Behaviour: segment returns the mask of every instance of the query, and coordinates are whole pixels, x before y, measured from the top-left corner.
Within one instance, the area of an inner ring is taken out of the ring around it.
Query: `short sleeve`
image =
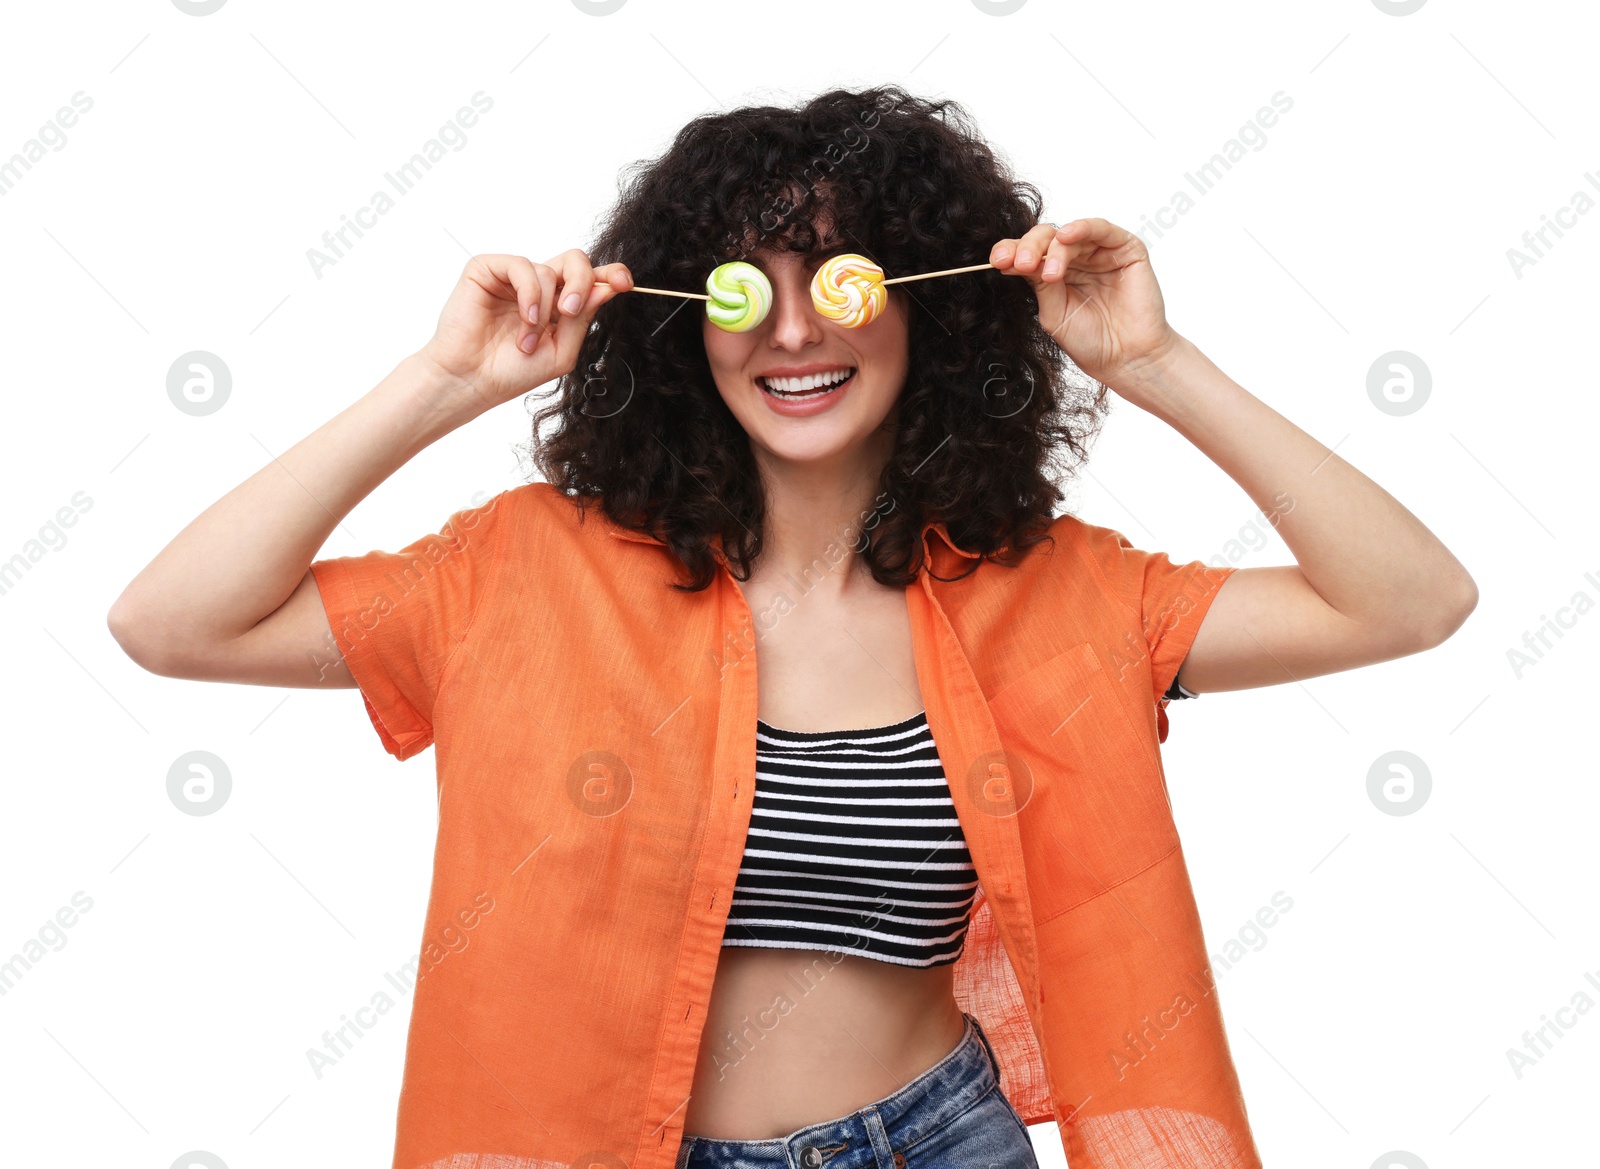
[[[1165,552],[1149,552],[1135,548],[1125,536],[1113,529],[1088,527],[1086,531],[1091,554],[1114,588],[1138,612],[1149,657],[1153,703],[1166,697],[1211,605],[1223,583],[1237,570],[1235,566],[1213,566],[1199,560],[1174,563]]]
[[[367,712],[386,749],[400,761],[419,753],[434,741],[433,711],[447,664],[465,637],[485,597],[493,590],[493,573],[499,561],[504,534],[513,526],[502,514],[508,509],[508,491],[480,506],[455,512],[437,533],[427,534],[397,552],[375,551],[362,555],[318,560],[311,564],[335,643],[364,698]]]

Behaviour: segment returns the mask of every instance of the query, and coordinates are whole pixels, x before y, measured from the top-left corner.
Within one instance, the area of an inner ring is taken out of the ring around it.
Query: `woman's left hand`
[[[1085,374],[1120,391],[1133,380],[1132,375],[1164,357],[1179,337],[1166,320],[1162,295],[1152,271],[1147,250],[1139,237],[1102,218],[1085,218],[1058,227],[1045,223],[1028,230],[1020,239],[1002,239],[992,248],[990,261],[998,270],[1026,278],[1035,292],[1041,325]]]

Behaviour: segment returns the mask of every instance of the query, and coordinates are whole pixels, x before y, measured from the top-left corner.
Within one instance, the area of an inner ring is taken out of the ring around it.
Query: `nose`
[[[773,282],[773,303],[768,318],[771,331],[770,343],[774,347],[796,352],[823,339],[823,320],[813,306],[808,276],[800,265],[790,264]]]

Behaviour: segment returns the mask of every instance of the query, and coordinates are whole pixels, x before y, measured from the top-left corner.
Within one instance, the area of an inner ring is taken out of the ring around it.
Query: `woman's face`
[[[828,320],[814,309],[809,284],[823,257],[813,259],[785,250],[762,250],[749,257],[770,279],[774,299],[767,317],[757,328],[741,333],[727,332],[706,319],[703,325],[705,350],[719,392],[758,450],[776,459],[797,463],[845,463],[878,449],[873,437],[891,411],[903,387],[908,365],[908,330],[904,296],[892,287],[885,311],[869,325],[852,329]],[[819,385],[807,392],[806,375],[823,375],[830,385]],[[842,383],[837,375],[849,372]]]

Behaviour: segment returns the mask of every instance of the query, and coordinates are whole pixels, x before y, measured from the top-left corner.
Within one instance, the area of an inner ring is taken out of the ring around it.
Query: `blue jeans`
[[[895,1093],[838,1119],[806,1126],[784,1137],[759,1140],[730,1140],[684,1135],[675,1169],[1039,1169],[1026,1125],[999,1089],[997,1060],[976,1019],[964,1013],[967,1023],[961,1042],[946,1057]]]

